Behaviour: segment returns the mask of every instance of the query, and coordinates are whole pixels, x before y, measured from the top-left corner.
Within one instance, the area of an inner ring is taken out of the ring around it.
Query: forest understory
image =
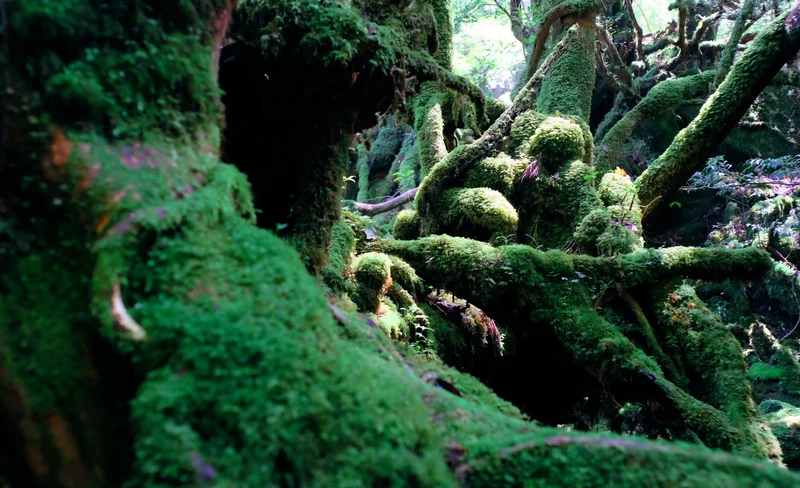
[[[456,487],[799,487],[800,481],[800,6],[795,0],[678,0],[668,5],[634,0],[60,0],[0,0],[0,487]],[[490,55],[461,77],[454,66],[460,29],[489,17],[505,21],[523,61],[507,72],[514,88],[495,98],[486,73],[502,71]],[[652,7],[673,20],[650,27]]]

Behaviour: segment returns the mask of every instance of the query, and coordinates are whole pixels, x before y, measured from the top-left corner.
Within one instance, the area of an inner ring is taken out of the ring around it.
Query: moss
[[[532,159],[541,154],[541,160],[544,167],[550,172],[554,172],[565,163],[577,159],[583,159],[584,154],[584,141],[583,132],[579,124],[572,120],[556,117],[549,117],[541,123],[527,143],[523,144],[521,152]]]
[[[387,255],[379,253],[366,253],[358,256],[353,263],[353,273],[356,284],[356,291],[352,298],[360,310],[366,312],[377,312],[380,305],[380,300],[392,284],[391,269],[391,259]]]
[[[522,419],[523,415],[518,408],[497,396],[492,390],[475,378],[443,363],[435,358],[427,357],[423,355],[415,355],[409,354],[409,363],[419,377],[435,377],[434,381],[440,379],[446,381],[454,386],[465,400],[471,403],[486,407],[487,411],[493,411],[514,419]],[[431,311],[431,307],[425,306],[426,311]]]
[[[321,272],[321,278],[324,284],[336,293],[340,294],[346,292],[350,287],[346,278],[349,273],[350,263],[353,257],[353,253],[355,249],[355,233],[349,225],[343,220],[339,220],[333,225],[332,230],[331,244],[328,251],[328,262]]]
[[[787,467],[794,470],[800,469],[800,409],[784,403],[771,401],[773,404],[767,405],[762,404],[763,410],[765,411],[767,420],[770,427],[779,441],[783,452],[783,458]]]
[[[500,117],[503,113],[508,108],[503,101],[493,98],[488,98],[486,101],[486,105],[485,110],[488,124],[491,124]]]
[[[416,211],[411,209],[405,209],[398,214],[393,224],[392,232],[395,237],[399,239],[413,239],[420,236],[420,225],[419,218]]]
[[[397,257],[393,256],[389,256],[391,264],[391,274],[393,282],[397,283],[406,290],[416,294],[422,294],[424,286],[421,280],[414,269],[408,263]]]
[[[554,114],[558,111],[562,114],[581,118],[585,121],[589,120],[596,73],[595,48],[595,27],[593,22],[581,21],[570,29],[569,36],[575,36],[565,52],[550,69],[542,84],[536,103],[536,110],[543,113]]]
[[[764,439],[758,423],[757,411],[752,399],[750,386],[746,376],[746,365],[737,340],[715,315],[707,309],[690,286],[684,285],[677,287],[653,291],[656,302],[664,304],[657,310],[660,325],[667,335],[664,350],[673,357],[679,351],[684,355],[683,368],[689,380],[689,389],[694,396],[725,413],[732,426],[738,430],[738,439],[717,439],[716,442],[731,443],[734,450],[765,458],[770,454],[769,447],[770,439]]]
[[[541,113],[531,110],[524,112],[513,121],[506,150],[508,154],[518,157],[523,155],[521,151],[523,144],[529,141],[539,127],[548,117]]]
[[[435,31],[436,39],[435,48],[432,53],[439,64],[448,69],[451,68],[453,52],[453,21],[452,4],[451,0],[423,0],[419,4],[432,8],[435,24]]]
[[[782,375],[782,371],[781,369],[762,362],[758,362],[753,364],[748,368],[747,375],[751,380],[756,380],[777,381],[781,379]]]
[[[479,188],[483,187],[495,190],[507,197],[510,196],[515,184],[528,165],[527,161],[518,159],[514,159],[502,152],[499,156],[484,159],[476,164],[468,173],[463,187],[472,188]]]
[[[748,336],[753,355],[758,361],[750,365],[748,376],[754,381],[754,385],[761,387],[766,386],[757,383],[766,383],[767,389],[777,390],[789,397],[800,397],[800,363],[791,350],[781,345],[763,323],[756,322],[751,325]],[[774,384],[779,388],[774,388]]]
[[[447,214],[444,218],[445,225],[454,231],[459,230],[468,233],[477,228],[493,233],[497,232],[507,235],[516,233],[518,221],[517,213],[513,206],[499,192],[486,188],[465,188],[446,191],[444,195],[446,202]]]
[[[356,166],[358,173],[358,189],[357,202],[366,202],[369,198],[369,176],[370,172],[368,152],[364,144],[359,144],[357,148],[357,153],[358,157]]]
[[[603,205],[593,184],[594,173],[591,168],[581,161],[575,160],[565,164],[555,173],[548,178],[540,177],[533,188],[526,191],[520,200],[515,202],[520,210],[521,220],[518,237],[518,242],[529,242],[537,247],[547,249],[565,249],[574,238],[574,234],[582,219],[597,219],[598,215],[594,210],[603,210]],[[592,252],[593,246],[588,246],[585,252]],[[578,236],[582,241],[586,236]],[[590,241],[583,244],[590,245]]]
[[[385,197],[390,196],[394,181],[388,180],[388,177],[383,179],[379,179],[369,186],[368,195],[368,200],[374,202],[378,202],[383,201]]]
[[[424,177],[447,153],[444,142],[443,128],[444,124],[442,113],[441,103],[430,102],[423,107],[425,108],[417,109],[424,113],[421,123],[417,129],[418,144],[420,160],[421,176]]]

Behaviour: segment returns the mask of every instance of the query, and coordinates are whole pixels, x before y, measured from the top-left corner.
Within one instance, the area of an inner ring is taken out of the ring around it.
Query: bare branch
[[[355,208],[362,214],[370,217],[387,212],[405,204],[413,200],[419,188],[414,188],[378,204],[355,203]]]

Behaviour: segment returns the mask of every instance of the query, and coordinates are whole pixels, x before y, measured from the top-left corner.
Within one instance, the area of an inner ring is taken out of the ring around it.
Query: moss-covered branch
[[[601,171],[612,170],[619,160],[625,143],[629,140],[637,126],[644,120],[655,117],[663,112],[677,108],[684,101],[700,97],[708,93],[714,78],[714,72],[707,72],[682,78],[665,80],[654,86],[642,100],[608,131],[598,146],[596,164],[597,169]]]
[[[703,167],[707,159],[732,130],[758,95],[785,63],[795,55],[800,47],[800,29],[789,27],[789,14],[784,14],[767,25],[749,46],[717,90],[707,101],[696,118],[678,134],[670,146],[639,178],[642,189],[640,197],[645,207],[645,216],[651,214],[697,171]]]
[[[714,82],[717,86],[725,79],[734,63],[735,58],[740,40],[747,27],[747,22],[752,15],[755,7],[755,0],[746,0],[741,8],[738,16],[732,27],[729,38],[721,54],[719,63],[717,67],[717,72]]]

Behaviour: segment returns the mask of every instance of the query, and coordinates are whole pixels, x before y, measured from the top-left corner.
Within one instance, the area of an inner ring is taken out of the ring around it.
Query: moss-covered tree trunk
[[[292,216],[292,239],[310,233],[304,254],[259,226],[246,173],[220,160],[220,146],[228,159],[249,169],[234,127],[226,147],[220,138],[221,109],[216,60],[237,61],[219,53],[235,5],[229,1],[75,2],[60,3],[10,2],[0,61],[4,83],[0,185],[0,430],[16,457],[0,464],[12,486],[76,487],[89,486],[487,486],[510,485],[657,486],[716,484],[724,486],[793,486],[797,477],[778,468],[694,446],[673,445],[536,427],[478,381],[395,345],[367,322],[330,304],[312,276],[336,209],[340,146],[352,130],[340,121],[361,120],[359,114],[343,115],[337,107],[311,123],[312,147],[298,149],[303,183],[290,179],[291,205],[269,218]],[[314,71],[297,65],[301,53],[329,67],[333,83],[379,85],[364,112],[381,106],[389,66],[380,66],[381,56],[408,44],[397,28],[373,24],[377,12],[342,1],[243,1],[236,15],[242,41],[260,39],[258,50],[268,66],[295,67],[304,75]],[[701,258],[722,256],[728,272],[756,272],[764,262],[761,253],[682,253],[657,268],[664,276],[716,273]],[[585,316],[603,333],[611,327],[583,313],[574,316],[575,348],[586,347],[593,366],[628,342],[595,343],[579,332]],[[599,277],[619,271],[617,261],[557,256],[554,266],[596,270]],[[636,354],[627,363],[606,365],[608,371],[652,364]],[[264,165],[293,164],[273,158],[290,150],[266,148]],[[268,71],[262,73],[288,90],[291,74]],[[286,133],[276,112],[262,125]],[[262,86],[227,95],[257,98]],[[379,65],[373,73],[352,71],[374,59]],[[582,312],[589,307],[586,290],[578,291]],[[331,28],[334,35],[309,37],[304,34]],[[305,96],[308,84],[297,84],[291,94]],[[649,274],[637,260],[636,270],[631,279]],[[253,172],[253,186],[272,185]],[[558,282],[561,296],[570,296],[567,284]],[[257,201],[267,203],[271,195],[261,192]],[[299,128],[299,114],[286,127]],[[267,93],[273,102],[286,93]],[[498,252],[520,255],[516,247]]]

